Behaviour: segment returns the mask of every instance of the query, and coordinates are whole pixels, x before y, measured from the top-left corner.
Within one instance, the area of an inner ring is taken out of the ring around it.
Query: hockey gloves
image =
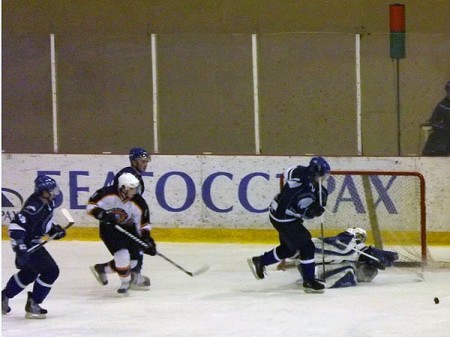
[[[378,262],[363,255],[361,255],[359,260],[363,260],[365,262],[369,264],[375,265],[379,269],[384,270],[386,266],[389,267],[393,266],[394,262],[399,259],[398,253],[391,251],[384,250],[378,249],[372,246],[370,246],[363,250],[363,251],[368,254],[376,258]]]
[[[92,211],[92,215],[97,219],[103,222],[106,222],[114,224],[118,221],[116,214],[97,207]]]
[[[20,269],[24,267],[27,264],[29,255],[27,253],[28,248],[27,247],[23,240],[19,239],[15,240],[12,240],[13,249],[16,254],[16,257],[15,262],[16,268]]]
[[[146,244],[148,247],[145,248],[144,251],[145,254],[153,256],[156,255],[157,251],[156,248],[156,244],[153,238],[151,237],[149,232],[147,231],[143,231],[142,234],[142,239]]]
[[[320,204],[318,203],[312,203],[305,213],[306,218],[311,219],[315,217],[319,217],[320,216],[324,213],[325,209],[324,207],[320,206]]]
[[[57,240],[58,240],[66,236],[66,230],[59,225],[54,223],[48,234],[52,239]]]

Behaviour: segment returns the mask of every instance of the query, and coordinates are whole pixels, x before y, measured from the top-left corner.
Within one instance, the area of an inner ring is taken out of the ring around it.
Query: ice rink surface
[[[108,286],[100,286],[90,272],[89,265],[110,260],[110,256],[101,242],[87,242],[63,241],[50,243],[46,246],[60,266],[61,274],[43,305],[49,312],[45,320],[30,320],[24,318],[26,290],[10,301],[11,313],[2,317],[2,336],[11,337],[134,336],[170,337],[185,336],[267,336],[373,337],[415,337],[450,337],[450,271],[446,269],[425,272],[422,281],[416,271],[393,269],[380,272],[373,282],[343,289],[327,289],[324,294],[307,294],[302,291],[297,270],[276,271],[274,266],[268,267],[266,280],[256,280],[250,272],[246,259],[270,249],[273,245],[238,244],[158,243],[158,250],[191,272],[208,263],[211,267],[209,271],[196,277],[190,277],[161,258],[145,256],[143,273],[151,278],[151,291],[130,291],[128,298],[116,294],[119,283],[117,275],[111,275]],[[2,240],[2,288],[14,272],[13,257],[9,242]],[[450,248],[438,250],[439,257],[450,261]],[[439,304],[434,303],[435,296],[441,300]]]

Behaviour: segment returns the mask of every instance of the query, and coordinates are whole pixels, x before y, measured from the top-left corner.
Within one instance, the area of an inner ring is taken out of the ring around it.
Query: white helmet
[[[346,230],[345,232],[350,234],[352,235],[358,240],[362,243],[366,243],[365,242],[367,238],[367,233],[364,229],[356,227],[354,227]]]
[[[119,176],[118,183],[119,188],[123,187],[123,185],[126,189],[127,190],[130,188],[137,188],[140,184],[139,180],[132,174],[130,173],[123,173],[123,174]]]

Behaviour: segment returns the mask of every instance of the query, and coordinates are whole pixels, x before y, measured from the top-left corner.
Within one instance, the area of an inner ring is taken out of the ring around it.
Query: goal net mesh
[[[359,227],[365,229],[368,234],[368,244],[373,245],[377,248],[394,251],[399,254],[399,264],[412,265],[427,264],[425,201],[425,184],[423,176],[415,172],[351,171],[334,171],[324,185],[328,190],[329,194],[326,210],[321,220],[326,234],[339,232],[351,227]]]

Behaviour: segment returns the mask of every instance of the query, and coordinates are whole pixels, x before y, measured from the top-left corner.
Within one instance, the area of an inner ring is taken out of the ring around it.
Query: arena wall
[[[311,157],[266,156],[154,155],[144,176],[146,187],[144,195],[150,207],[155,236],[160,240],[177,241],[261,242],[276,240],[276,234],[268,220],[268,205],[280,187],[279,175],[290,166],[308,163]],[[2,154],[2,225],[6,226],[33,189],[33,181],[37,174],[48,174],[56,179],[62,192],[57,201],[59,206],[69,209],[76,220],[76,226],[71,230],[68,238],[98,240],[97,221],[85,213],[85,206],[89,197],[98,189],[112,182],[115,172],[128,165],[128,158],[124,155],[64,155],[42,154]],[[326,157],[334,170],[373,170],[418,172],[425,178],[426,190],[426,217],[429,244],[450,244],[450,233],[448,225],[450,221],[450,192],[444,183],[450,179],[450,168],[447,158],[401,157]],[[346,228],[350,223],[341,223],[325,230],[335,232]],[[319,232],[319,223],[314,222],[307,226],[315,233]],[[65,223],[62,215],[57,211],[55,217],[56,222]],[[4,226],[4,239],[6,234]]]
[[[304,1],[291,0],[193,1],[178,0],[138,1],[76,1],[47,0],[2,1],[2,126],[3,150],[12,153],[53,153],[53,143],[50,33],[55,35],[59,140],[59,153],[124,153],[136,143],[150,150],[155,148],[155,137],[159,138],[158,153],[171,155],[212,153],[246,155],[255,153],[252,69],[252,34],[258,34],[259,93],[261,152],[266,155],[304,155],[315,152],[330,156],[358,156],[356,108],[355,34],[361,35],[361,104],[363,156],[420,155],[423,147],[421,124],[427,121],[437,103],[444,97],[444,85],[450,78],[450,30],[448,16],[450,5],[448,0],[405,0],[406,12],[406,58],[399,60],[400,77],[397,82],[396,63],[389,55],[389,6],[393,1],[379,0],[326,0]],[[152,58],[157,55],[159,134],[154,135],[152,76]],[[397,84],[400,92],[400,125],[397,125]],[[151,34],[156,34],[157,53],[151,51]],[[400,131],[400,152],[397,144]]]

